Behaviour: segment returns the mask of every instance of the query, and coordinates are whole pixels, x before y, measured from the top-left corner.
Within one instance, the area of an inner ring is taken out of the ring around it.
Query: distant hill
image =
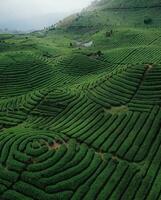
[[[84,30],[84,32],[91,31],[96,31],[108,26],[121,26],[148,27],[146,26],[156,27],[160,26],[161,22],[161,1],[159,0],[149,1],[151,0],[130,0],[132,1],[124,0],[103,0],[99,1],[95,1],[86,9],[85,9],[80,13],[76,15],[73,15],[60,22],[57,27],[61,28],[66,29],[70,31],[79,31],[77,32]]]
[[[129,0],[131,1],[127,0],[102,0],[100,1],[94,1],[90,7],[92,6],[93,7],[98,7],[100,6],[106,8],[130,8],[147,7],[154,7],[161,6],[161,1],[159,0]]]

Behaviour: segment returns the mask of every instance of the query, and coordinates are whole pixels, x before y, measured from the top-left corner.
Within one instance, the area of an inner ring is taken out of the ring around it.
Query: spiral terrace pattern
[[[158,81],[161,75],[160,65],[152,66],[142,65],[140,66],[133,66],[116,69],[115,73],[103,77],[99,82],[93,83],[84,88],[80,94],[74,90],[71,92],[60,90],[43,90],[30,93],[25,98],[23,96],[2,102],[1,109],[6,115],[1,115],[0,156],[0,196],[2,200],[57,200],[72,199],[78,200],[84,199],[88,200],[99,199],[129,199],[152,199],[159,200],[161,193],[160,181],[161,169],[161,162],[160,158],[161,146],[161,131],[160,127],[161,117],[160,101],[161,97],[159,90],[160,86]],[[153,101],[147,101],[147,95],[155,100]],[[152,79],[152,84],[148,85]]]
[[[146,164],[133,162],[129,163],[127,161],[110,154],[99,152],[89,147],[85,144],[80,144],[73,140],[68,140],[68,143],[66,137],[61,137],[56,134],[48,132],[35,131],[26,129],[20,131],[13,129],[10,131],[5,131],[0,137],[1,142],[0,147],[1,152],[0,157],[0,191],[1,199],[8,200],[15,199],[33,200],[74,199],[112,199],[136,199],[133,197],[138,196],[138,199],[149,197],[148,200],[152,196],[158,198],[159,193],[154,193],[152,189],[155,185],[159,184],[159,175],[161,171],[159,160],[161,147],[158,141],[155,142],[155,147],[148,157],[148,161],[152,158],[156,165],[150,162]],[[152,170],[154,170],[154,176],[152,179],[151,174]]]

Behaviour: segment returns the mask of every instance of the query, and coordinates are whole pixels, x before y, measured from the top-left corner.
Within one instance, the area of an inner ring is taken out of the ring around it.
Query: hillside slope
[[[159,0],[152,0],[154,1],[148,0],[129,0],[131,1],[127,0],[103,0],[99,1],[93,1],[95,2],[91,5],[97,7],[101,6],[103,8],[139,8],[148,7],[146,8],[155,7],[160,7],[161,5],[161,1]]]
[[[148,0],[136,0],[138,1],[133,0],[129,1],[125,0],[102,0],[100,1],[95,1],[86,9],[79,14],[75,15],[73,15],[65,20],[58,23],[58,27],[62,28],[69,31],[75,31],[80,32],[78,31],[84,30],[83,34],[84,33],[88,31],[94,30],[99,30],[106,27],[124,26],[143,27],[156,27],[160,26],[161,22],[161,4],[160,0],[156,0],[152,1]]]

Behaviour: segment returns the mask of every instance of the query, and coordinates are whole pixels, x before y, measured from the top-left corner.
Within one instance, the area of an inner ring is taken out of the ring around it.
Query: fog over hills
[[[0,30],[8,29],[9,30],[28,31],[33,30],[42,29],[46,26],[49,26],[56,23],[60,20],[73,13],[79,12],[80,10],[88,5],[93,1],[91,0],[75,0],[74,2],[71,0],[61,0],[57,1],[47,0],[46,1],[40,0],[1,0],[0,3]]]
[[[0,28],[2,32],[2,30],[14,31],[27,31],[43,29],[43,28],[51,25],[56,23],[60,20],[61,20],[70,14],[71,13],[68,12],[64,13],[52,13],[44,15],[38,15],[33,17],[27,18],[21,18],[15,19],[17,18],[9,19],[5,19],[1,18],[0,21]]]

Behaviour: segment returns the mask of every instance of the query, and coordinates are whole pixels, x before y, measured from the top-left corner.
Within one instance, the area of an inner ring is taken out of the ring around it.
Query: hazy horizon
[[[84,8],[90,4],[93,0],[60,0],[58,1],[48,0],[2,0],[0,2],[0,29],[4,29],[6,28],[10,30],[28,31],[31,30],[41,29],[44,27],[54,24],[65,17],[73,13],[81,11]]]

